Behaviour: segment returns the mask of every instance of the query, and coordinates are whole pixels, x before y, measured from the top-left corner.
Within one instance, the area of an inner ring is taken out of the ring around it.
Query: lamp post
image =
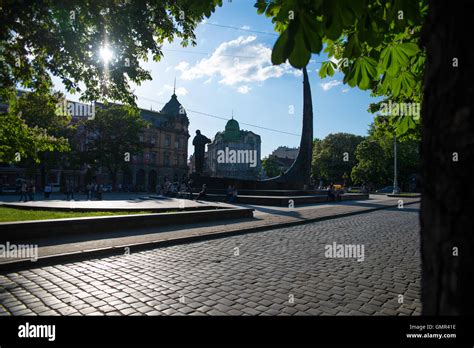
[[[394,135],[394,175],[393,190],[392,194],[398,194],[399,192],[397,180],[397,148],[396,135]]]

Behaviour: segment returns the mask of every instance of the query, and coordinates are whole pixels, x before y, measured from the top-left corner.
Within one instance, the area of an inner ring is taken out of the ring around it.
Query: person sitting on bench
[[[333,183],[329,183],[331,184],[328,186],[327,192],[328,200],[331,201],[335,200],[334,187]]]
[[[198,195],[195,200],[204,199],[206,197],[207,189],[207,188],[206,184],[203,184],[202,189],[198,194]]]

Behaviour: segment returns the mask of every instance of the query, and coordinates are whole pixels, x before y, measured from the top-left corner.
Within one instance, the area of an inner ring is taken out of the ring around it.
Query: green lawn
[[[132,211],[116,212],[107,212],[103,211],[91,212],[74,212],[58,211],[36,210],[16,209],[14,208],[0,207],[0,222],[11,222],[15,221],[36,220],[52,219],[67,218],[86,217],[103,216],[122,215],[141,214],[147,214],[151,212],[144,211],[130,212]]]
[[[408,197],[416,197],[422,195],[419,193],[400,193],[393,196]],[[391,195],[390,193],[389,195]]]

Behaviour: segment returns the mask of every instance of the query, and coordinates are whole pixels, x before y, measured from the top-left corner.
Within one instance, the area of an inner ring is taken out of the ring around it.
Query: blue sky
[[[270,60],[271,49],[276,41],[277,36],[219,27],[211,24],[231,26],[249,30],[273,33],[273,26],[270,19],[257,13],[253,5],[255,0],[234,0],[223,4],[205,23],[200,24],[196,30],[197,46],[183,48],[178,41],[163,46],[164,56],[160,62],[143,62],[143,67],[150,71],[153,79],[134,87],[140,108],[159,110],[171,97],[175,77],[178,98],[189,116],[191,140],[197,129],[212,139],[216,132],[223,130],[226,121],[198,114],[193,110],[230,119],[233,110],[234,118],[241,123],[241,129],[250,130],[260,135],[262,140],[262,156],[266,156],[280,145],[292,147],[299,145],[300,137],[252,127],[243,123],[251,124],[300,135],[302,123],[302,74],[288,65],[272,66]],[[374,115],[367,112],[368,104],[375,101],[368,92],[350,88],[342,83],[342,75],[337,73],[332,78],[320,79],[317,73],[321,62],[328,59],[323,53],[319,56],[314,54],[308,68],[312,91],[314,122],[314,137],[323,138],[331,133],[344,132],[365,135]],[[56,88],[64,91],[58,80],[54,79]],[[194,153],[190,140],[189,154]],[[79,96],[67,96],[77,101]]]

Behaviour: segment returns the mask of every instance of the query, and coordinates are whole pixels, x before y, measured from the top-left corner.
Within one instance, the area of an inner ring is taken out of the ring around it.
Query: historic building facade
[[[118,175],[117,184],[122,184],[123,188],[142,191],[155,191],[157,184],[163,183],[166,177],[172,181],[178,181],[188,174],[187,157],[188,157],[189,121],[185,110],[178,100],[174,92],[170,99],[160,111],[140,109],[140,116],[150,123],[150,128],[144,129],[140,137],[144,147],[143,153],[139,155],[132,155],[128,169]],[[77,170],[70,170],[59,168],[50,168],[47,181],[55,186],[56,192],[65,181],[72,182],[75,187],[82,188],[91,180],[104,185],[112,183],[107,171],[103,167],[92,174],[92,180],[87,165]],[[11,164],[0,164],[0,185],[13,185],[21,178],[32,177],[25,169]],[[89,134],[84,126],[79,126],[77,135],[72,142],[81,151],[85,151],[87,144],[94,135]],[[41,190],[39,173],[35,173],[34,179],[39,190]],[[85,115],[72,114],[72,119],[75,123]],[[8,107],[0,102],[0,110],[5,113]],[[70,104],[80,104],[82,103],[68,102]],[[94,107],[103,107],[100,103]]]
[[[207,147],[205,173],[211,176],[245,179],[252,180],[259,179],[261,168],[261,139],[259,135],[252,132],[240,129],[239,123],[236,120],[232,119],[227,122],[224,132],[217,132],[212,142]]]
[[[179,181],[188,174],[187,158],[188,156],[188,140],[190,136],[188,131],[189,121],[184,108],[178,101],[176,94],[173,94],[169,102],[158,112],[147,110],[140,110],[141,117],[151,124],[150,128],[146,129],[141,136],[141,140],[144,144],[145,148],[142,155],[136,156],[132,156],[131,164],[129,173],[124,173],[122,180],[124,185],[132,185],[142,190],[146,190],[155,191],[157,183],[163,183],[166,177],[172,181]]]

